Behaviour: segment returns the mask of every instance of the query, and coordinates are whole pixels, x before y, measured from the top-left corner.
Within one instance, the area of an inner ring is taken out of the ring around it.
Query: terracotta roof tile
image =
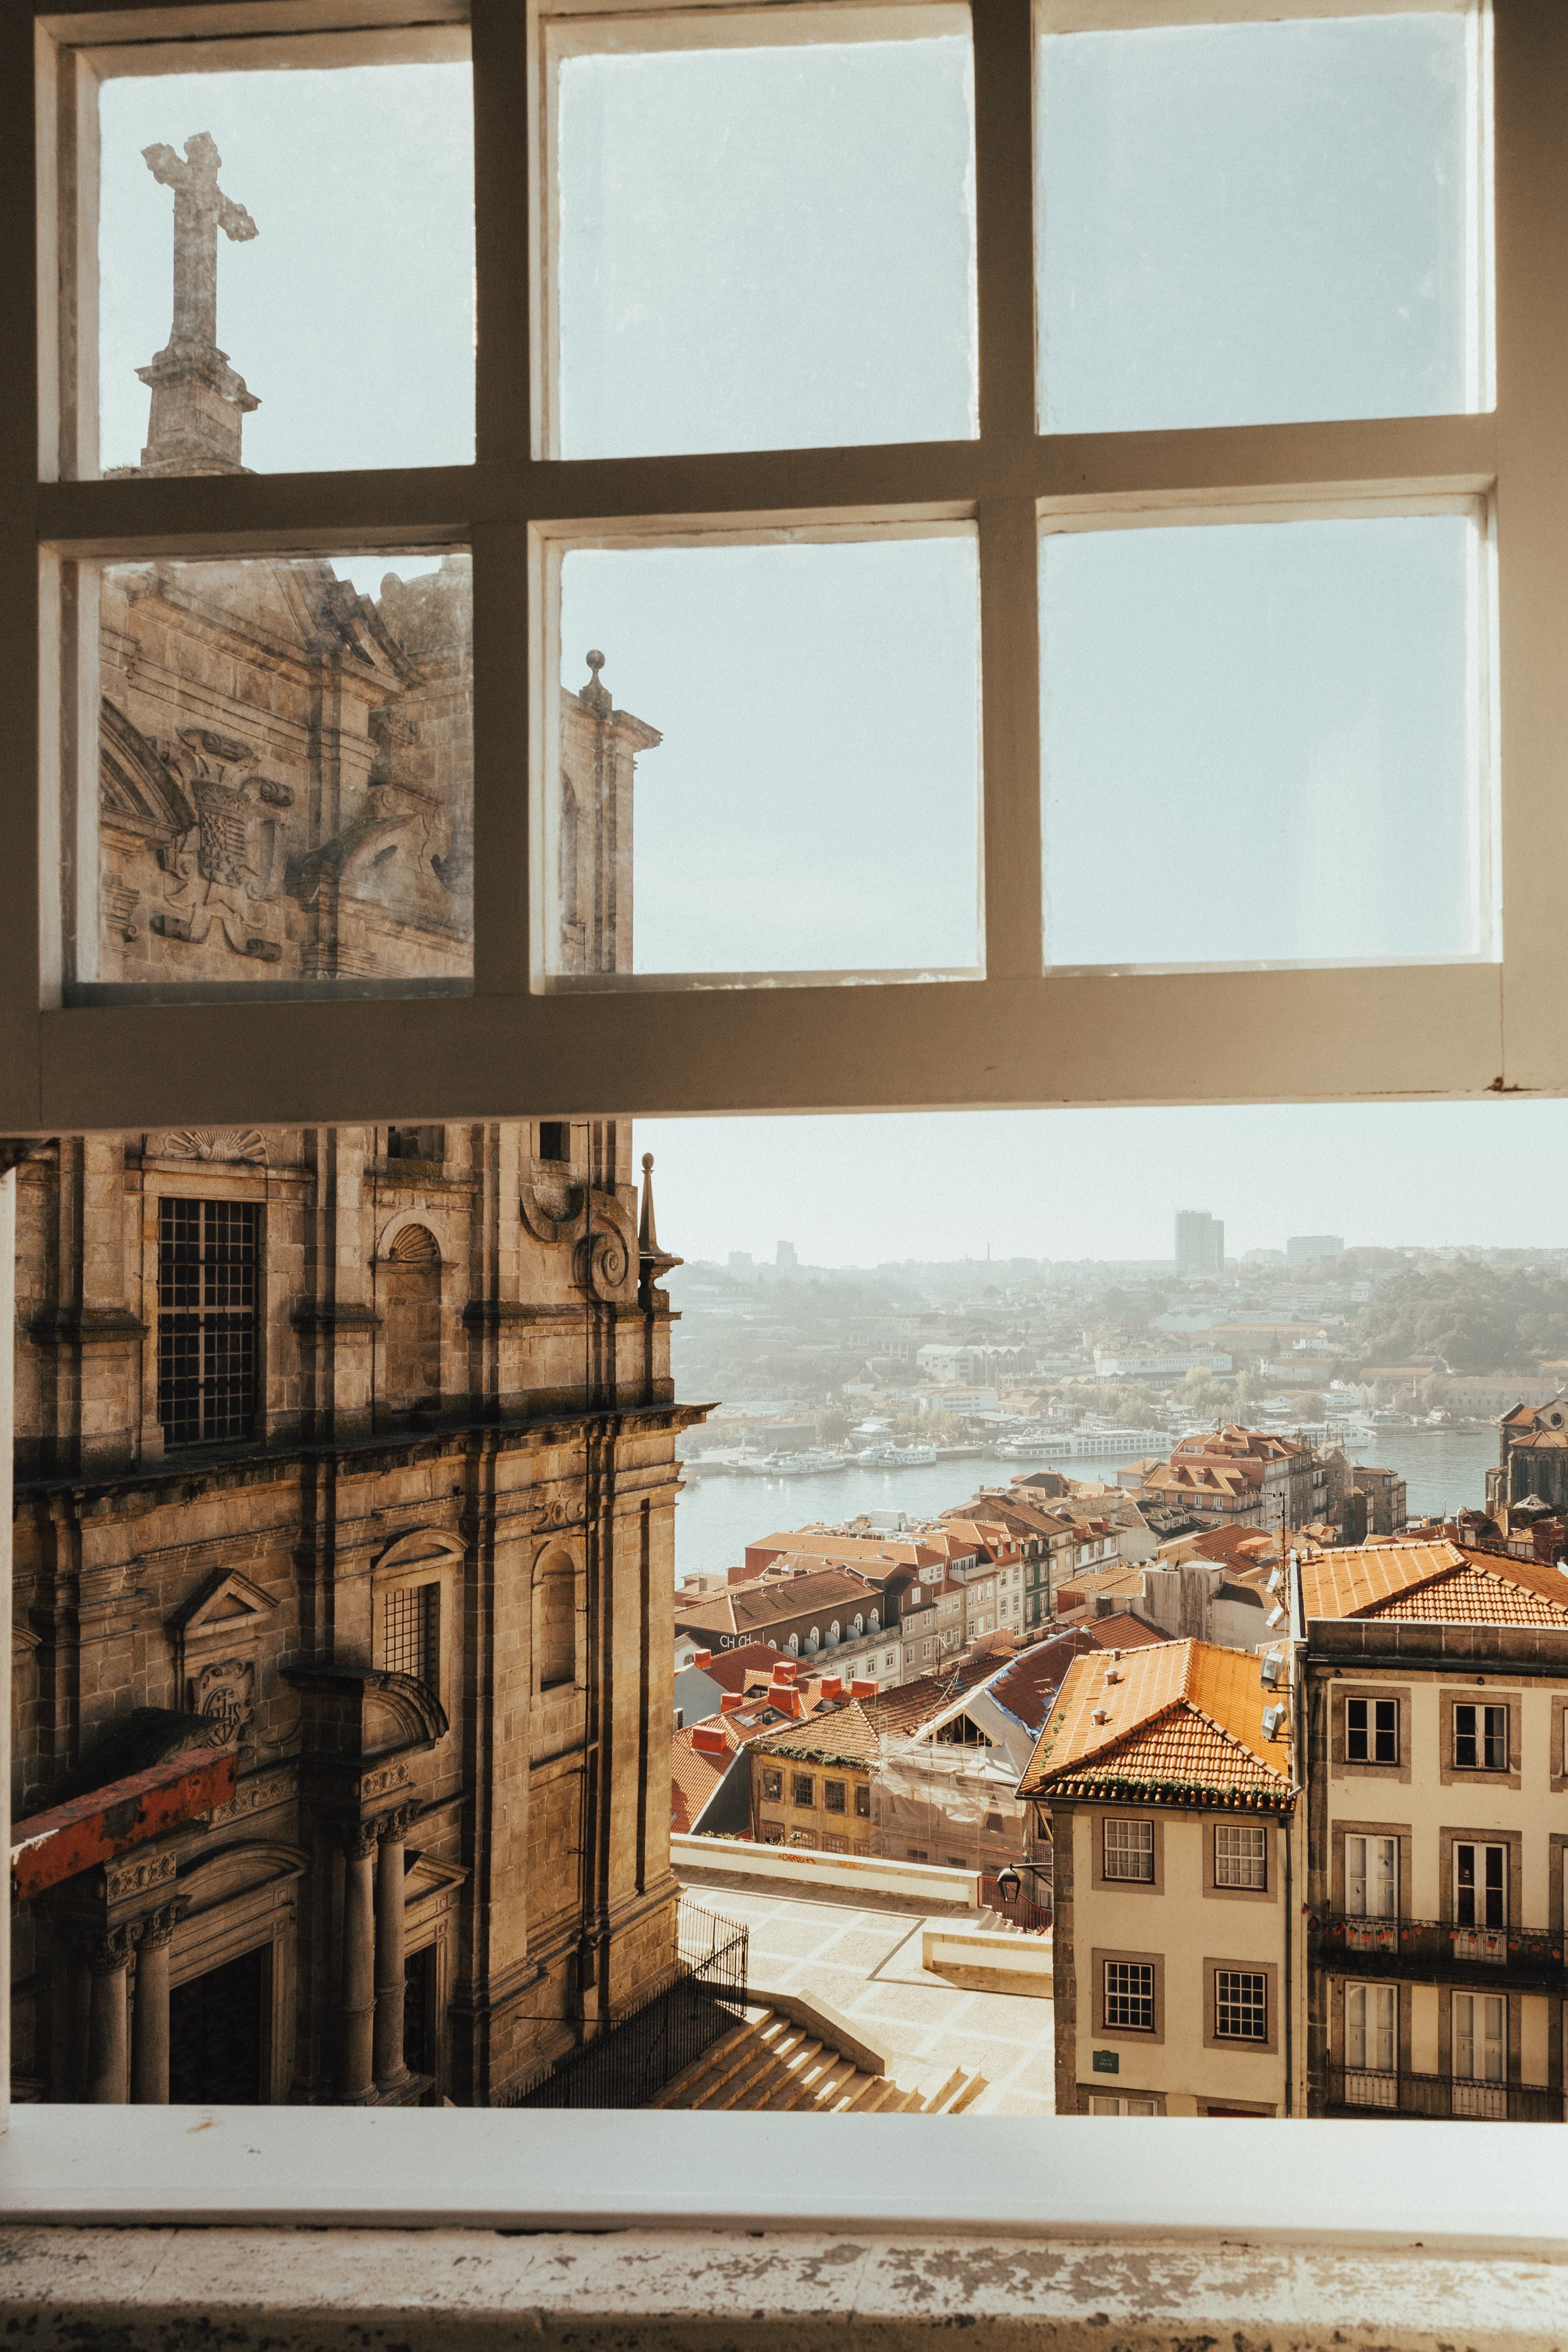
[[[1568,1627],[1568,1579],[1555,1566],[1466,1548],[1442,1541],[1368,1546],[1328,1552],[1302,1565],[1303,1606],[1308,1619],[1373,1617],[1432,1622],[1522,1624]]]
[[[1263,1685],[1258,1656],[1188,1640],[1153,1644],[1123,1655],[1114,1666],[1102,1656],[1075,1660],[1020,1786],[1020,1794],[1093,1793],[1137,1785],[1152,1793],[1171,1784],[1190,1791],[1194,1785],[1223,1800],[1286,1801],[1292,1794],[1287,1744],[1265,1738],[1263,1710],[1282,1696]]]
[[[691,1727],[672,1736],[670,1831],[678,1834],[689,1834],[742,1747],[721,1717],[715,1717],[700,1727]],[[726,1745],[722,1754],[707,1754],[693,1745],[693,1733],[700,1728],[708,1738],[722,1731]]]

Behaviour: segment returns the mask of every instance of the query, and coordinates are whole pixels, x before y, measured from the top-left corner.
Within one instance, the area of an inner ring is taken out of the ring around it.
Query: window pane
[[[551,443],[563,457],[970,437],[976,431],[971,64],[965,12],[942,9],[940,37],[875,38],[872,10],[856,24],[862,38],[760,47],[720,18],[702,29],[703,46],[592,51],[604,34],[583,28],[555,32],[558,234],[555,273],[559,412]]]
[[[100,383],[101,467],[169,474],[321,469],[470,462],[473,455],[473,222],[470,68],[463,61],[116,77],[100,85]]]
[[[1038,170],[1040,413],[1047,431],[1097,431],[1451,412],[1482,405],[1478,29],[1473,17],[1436,12],[1260,24],[1202,25],[1047,36],[1040,43]]]
[[[469,558],[425,554],[327,559],[268,557],[79,566],[72,587],[86,617],[95,607],[100,724],[95,761],[66,778],[66,831],[82,839],[79,895],[67,909],[79,986],[153,987],[180,995],[258,984],[325,988],[465,985],[471,971],[471,693]]]
[[[1042,709],[1047,961],[1058,965],[1161,966],[1422,960],[1491,953],[1489,761],[1483,666],[1484,551],[1479,524],[1463,513],[1048,530],[1041,556]],[[1323,862],[1329,841],[1350,853]]]
[[[972,534],[851,543],[580,550],[562,562],[560,769],[548,810],[543,861],[557,910],[546,928],[547,970],[564,974],[862,971],[973,967],[977,957],[977,572]]]

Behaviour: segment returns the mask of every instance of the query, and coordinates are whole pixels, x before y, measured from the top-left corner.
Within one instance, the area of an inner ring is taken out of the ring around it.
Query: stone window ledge
[[[362,2352],[368,2343],[422,2352],[555,2342],[574,2352],[690,2352],[693,2346],[902,2347],[963,2327],[970,2343],[1014,2349],[1023,2338],[1185,2352],[1196,2342],[1340,2352],[1347,2342],[1535,2352],[1559,2341],[1564,2273],[1559,2262],[1406,2250],[1315,2250],[982,2236],[930,2240],[853,2231],[777,2234],[635,2231],[595,2236],[458,2231],[71,2230],[20,2227],[5,2240],[6,2327],[37,2352],[111,2344],[115,2352],[166,2352],[171,2343],[222,2343],[226,2352]]]
[[[1338,2257],[1348,2249],[1568,2263],[1568,2130],[1391,2121],[1235,2122],[1197,2119],[747,2116],[489,2109],[79,2107],[17,2106],[0,2145],[0,2221],[65,2228],[406,2231],[718,2232],[731,2242],[777,2231],[837,2233],[859,2248],[890,2234],[919,2242],[1031,2242],[1030,2276],[1058,2262],[1051,2240],[1271,2247]],[[104,2268],[105,2293],[132,2293],[128,2240],[125,2265]],[[305,2264],[312,2295],[338,2256]],[[14,2268],[5,2281],[8,2305],[20,2286]],[[426,2238],[406,2258],[427,2260]]]

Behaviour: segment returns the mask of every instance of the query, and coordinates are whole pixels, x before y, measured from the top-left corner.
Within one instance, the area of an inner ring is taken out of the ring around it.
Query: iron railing
[[[543,2076],[504,2097],[499,2104],[532,2108],[637,2108],[644,2105],[725,2032],[744,2020],[748,1993],[749,1929],[682,1898],[678,1910],[677,1958],[631,2011],[617,2019],[590,2042],[565,2055]]]
[[[1350,2116],[1393,2115],[1439,2119],[1563,2123],[1564,2092],[1539,2085],[1496,2083],[1426,2074],[1384,2072],[1332,2065],[1328,2068],[1328,2100],[1331,2112]]]
[[[1559,1990],[1563,1990],[1565,1937],[1544,1929],[1464,1927],[1456,1923],[1333,1914],[1322,1918],[1317,1925],[1318,1955],[1322,1965],[1371,1976],[1431,1976],[1450,1983],[1487,1985],[1495,1989],[1501,1979],[1518,1987],[1527,1981]]]

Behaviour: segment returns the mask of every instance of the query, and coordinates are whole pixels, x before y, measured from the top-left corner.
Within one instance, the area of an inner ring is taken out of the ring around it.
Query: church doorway
[[[238,1958],[174,1988],[170,1997],[170,2102],[189,2105],[261,2104],[268,2095],[261,2077],[264,2049],[263,2018],[269,1947],[258,1946]]]

